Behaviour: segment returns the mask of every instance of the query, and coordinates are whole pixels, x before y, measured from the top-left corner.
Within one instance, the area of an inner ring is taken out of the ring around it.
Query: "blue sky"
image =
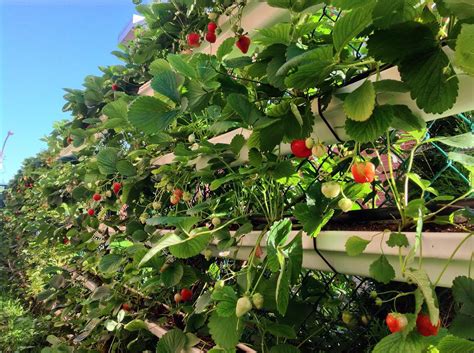
[[[5,170],[0,175],[0,182],[7,181],[15,174],[24,159],[39,152],[46,145],[39,139],[51,132],[53,122],[71,117],[67,114],[62,112],[64,87],[80,88],[85,76],[89,74],[101,74],[97,67],[120,63],[110,52],[116,49],[118,35],[131,19],[135,6],[131,0],[0,0],[0,137],[2,142],[9,129],[14,132],[5,151]]]

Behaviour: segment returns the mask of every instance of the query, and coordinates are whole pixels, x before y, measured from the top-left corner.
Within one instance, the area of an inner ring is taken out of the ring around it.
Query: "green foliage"
[[[214,352],[233,352],[241,341],[268,352],[277,353],[354,349],[369,350],[386,332],[377,316],[368,321],[370,309],[365,297],[352,289],[352,279],[303,269],[303,245],[314,240],[343,211],[338,204],[343,197],[351,200],[353,209],[376,208],[376,194],[383,189],[390,189],[385,200],[400,209],[399,231],[380,241],[381,247],[409,248],[407,257],[400,248],[400,274],[416,285],[414,312],[406,313],[409,324],[402,333],[389,335],[376,345],[374,352],[420,352],[430,344],[442,350],[469,350],[472,328],[471,284],[465,276],[455,280],[453,291],[459,310],[450,328],[451,336],[424,339],[415,330],[416,314],[426,307],[434,324],[440,316],[437,299],[427,274],[415,264],[414,257],[421,245],[424,221],[454,223],[455,215],[471,216],[467,210],[435,218],[429,201],[452,201],[458,193],[440,194],[425,176],[404,163],[392,174],[376,155],[410,158],[405,143],[415,140],[420,150],[435,143],[449,148],[448,158],[465,171],[472,171],[472,135],[452,128],[449,136],[424,140],[426,122],[397,101],[401,94],[410,95],[424,112],[444,114],[457,100],[459,81],[453,64],[472,75],[471,5],[455,0],[437,1],[436,8],[410,0],[377,1],[337,0],[327,2],[272,0],[267,5],[290,11],[290,20],[259,29],[255,37],[251,28],[240,28],[248,10],[246,2],[181,2],[138,5],[148,24],[135,30],[136,38],[114,53],[124,64],[101,68],[102,76],[87,76],[83,89],[66,89],[64,111],[71,112],[73,120],[58,124],[46,140],[48,149],[26,162],[5,193],[6,207],[1,213],[2,232],[0,254],[8,266],[18,266],[21,276],[10,277],[24,290],[26,300],[36,301],[50,324],[50,335],[39,344],[30,327],[37,328],[36,319],[14,320],[0,326],[8,331],[0,339],[19,350],[34,344],[45,352],[145,351],[168,352],[186,351],[195,346]],[[327,148],[320,145],[326,135],[318,114],[339,105],[348,118],[334,129],[345,128],[350,140]],[[210,16],[220,26],[216,56],[201,47],[187,50],[185,37],[191,32],[206,33]],[[355,184],[350,168],[361,156],[377,165],[377,175],[372,183]],[[395,270],[383,252],[368,270],[374,279],[386,285],[395,278]],[[305,151],[315,144],[310,159],[288,156],[288,143],[311,136]],[[348,256],[362,255],[370,241],[353,235],[345,244]],[[235,43],[241,32],[252,38],[251,55],[240,55]],[[385,64],[398,66],[402,81],[379,79],[378,74],[386,68]],[[343,191],[332,199],[322,196],[321,184],[335,181]],[[71,143],[77,158],[69,164],[57,154]],[[149,331],[151,319],[169,331],[159,340]],[[340,322],[341,307],[350,309],[352,317],[343,327]],[[417,236],[413,247],[402,232],[415,227]],[[338,88],[359,80],[360,86],[351,92]],[[440,44],[446,40],[455,51],[454,60]],[[245,304],[245,314],[237,316],[239,302]],[[313,305],[319,315],[305,315]],[[231,18],[223,24],[221,15]]]

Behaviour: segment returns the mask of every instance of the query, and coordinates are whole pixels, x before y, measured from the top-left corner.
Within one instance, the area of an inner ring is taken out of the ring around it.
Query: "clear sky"
[[[14,132],[6,148],[4,172],[0,174],[0,183],[9,180],[16,172],[24,159],[39,152],[46,145],[39,139],[51,132],[53,122],[62,119],[69,119],[70,115],[62,112],[64,87],[81,88],[84,77],[90,74],[101,74],[97,67],[120,63],[118,59],[109,53],[116,49],[118,36],[131,19],[135,6],[131,0],[0,0],[0,134],[1,144],[9,129]]]

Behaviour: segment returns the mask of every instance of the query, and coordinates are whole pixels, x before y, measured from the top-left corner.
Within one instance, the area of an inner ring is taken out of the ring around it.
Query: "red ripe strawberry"
[[[398,313],[389,313],[386,318],[386,323],[391,333],[392,332],[393,333],[401,331],[407,326],[408,322],[408,321],[405,315]]]
[[[293,140],[291,143],[291,150],[294,155],[299,158],[306,158],[310,156],[311,156],[311,149],[306,148],[305,140]]]
[[[63,244],[67,245],[67,243],[68,245],[70,241],[69,240],[67,237],[64,237],[63,240]]]
[[[131,311],[131,308],[129,304],[125,303],[123,304],[122,305],[122,309],[125,311]]]
[[[93,200],[96,201],[100,201],[101,199],[101,195],[96,193],[96,194],[93,195]]]
[[[88,213],[89,216],[94,216],[95,212],[94,209],[88,209],[87,213]]]
[[[207,28],[208,26],[208,31],[214,33],[217,28],[217,24],[214,22],[209,22]]]
[[[119,86],[118,85],[114,83],[113,85],[112,83],[111,89],[114,91],[118,91],[119,90]]]
[[[196,48],[200,46],[200,35],[197,33],[194,32],[187,35],[187,42],[190,47],[196,47]]]
[[[205,37],[207,42],[211,43],[215,43],[216,41],[216,34],[213,32],[207,32]]]
[[[429,315],[420,313],[421,314],[418,314],[416,322],[417,330],[421,335],[426,336],[435,336],[439,333],[438,332],[440,326],[440,322],[439,320],[436,326],[435,326],[431,323]]]
[[[68,136],[67,139],[67,144],[71,144],[73,141],[72,137]]]
[[[183,191],[180,189],[175,189],[173,192],[174,195],[178,198],[182,198],[183,194]]]
[[[250,38],[244,35],[243,35],[239,37],[236,43],[236,46],[240,49],[242,53],[246,54],[247,53],[251,42]]]
[[[357,162],[352,165],[351,170],[354,179],[356,183],[369,183],[373,181],[374,180],[375,172],[375,167],[373,163],[369,162]]]
[[[117,194],[118,194],[118,193],[121,189],[122,186],[121,183],[117,182],[115,182],[114,181],[113,186],[112,188],[114,193]]]
[[[180,293],[182,301],[186,302],[191,301],[193,294],[193,292],[189,289],[185,288],[183,289],[182,289]]]

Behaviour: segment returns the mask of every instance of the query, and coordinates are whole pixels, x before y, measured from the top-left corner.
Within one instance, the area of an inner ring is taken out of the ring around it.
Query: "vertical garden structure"
[[[352,1],[348,0],[279,2],[168,3],[137,6],[147,25],[133,30],[136,37],[115,53],[125,64],[103,68],[103,77],[87,76],[83,90],[67,89],[65,109],[75,118],[54,130],[48,141],[48,150],[27,161],[8,190],[6,210],[2,211],[6,269],[19,274],[21,289],[53,313],[55,331],[45,351],[75,350],[180,352],[185,351],[233,352],[237,350],[268,352],[362,351],[388,352],[473,351],[472,253],[472,120],[474,7],[456,0],[420,3],[404,0]],[[381,325],[386,317],[390,332]],[[423,163],[433,166],[432,176]],[[446,302],[457,309],[447,311]]]

